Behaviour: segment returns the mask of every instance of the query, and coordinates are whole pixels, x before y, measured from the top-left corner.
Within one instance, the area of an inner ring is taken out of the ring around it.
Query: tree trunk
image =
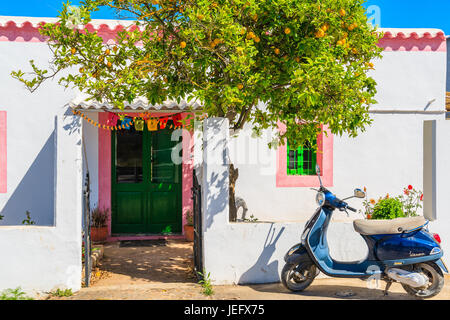
[[[230,164],[229,167],[229,221],[232,222],[236,222],[237,220],[237,209],[235,203],[235,184],[238,177],[239,176],[238,169],[235,169],[233,164]]]

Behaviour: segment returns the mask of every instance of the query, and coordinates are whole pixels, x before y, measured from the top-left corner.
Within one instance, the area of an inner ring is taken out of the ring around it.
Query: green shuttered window
[[[316,157],[316,151],[308,141],[303,146],[296,149],[291,149],[288,142],[287,145],[287,175],[315,175]]]

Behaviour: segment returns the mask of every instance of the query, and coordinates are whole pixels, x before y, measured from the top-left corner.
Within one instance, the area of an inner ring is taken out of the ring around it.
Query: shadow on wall
[[[26,211],[30,211],[31,220],[35,222],[35,225],[44,226],[54,226],[54,201],[55,179],[55,131],[53,131],[42,148],[23,178],[8,200],[0,214],[5,217],[0,221],[0,225],[22,225],[22,221],[26,219]]]
[[[207,231],[213,224],[214,218],[224,210],[226,210],[226,216],[229,220],[229,214],[228,207],[229,195],[228,197],[229,187],[228,172],[227,170],[223,172],[220,177],[218,173],[213,173],[209,181],[210,182],[210,186],[214,186],[216,192],[208,192],[208,197],[206,201],[208,213],[206,216],[206,218],[204,230]],[[202,186],[202,192],[206,192],[203,190],[204,186]],[[224,222],[215,222],[221,224]],[[218,191],[217,188],[221,188]],[[203,164],[206,166],[208,164]]]
[[[273,255],[276,249],[276,244],[286,228],[282,226],[275,237],[276,229],[272,223],[264,243],[263,249],[258,259],[252,267],[242,274],[238,282],[240,284],[253,283],[262,282],[260,283],[273,282],[279,282],[280,278],[278,268],[279,262],[275,261],[269,262]],[[261,274],[264,274],[264,277],[261,277]],[[254,281],[258,278],[257,282]]]

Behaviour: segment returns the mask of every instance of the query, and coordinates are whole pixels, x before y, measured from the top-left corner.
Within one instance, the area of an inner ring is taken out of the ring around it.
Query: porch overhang
[[[187,112],[192,111],[201,111],[202,107],[200,103],[194,99],[189,102],[183,98],[178,102],[174,100],[167,100],[160,104],[152,104],[144,97],[138,97],[130,103],[125,103],[124,110],[133,111],[167,112],[183,110]],[[69,102],[69,106],[74,109],[80,109],[92,111],[114,111],[118,112],[123,111],[115,106],[108,102],[100,102],[90,98],[87,94],[80,94],[71,101]]]

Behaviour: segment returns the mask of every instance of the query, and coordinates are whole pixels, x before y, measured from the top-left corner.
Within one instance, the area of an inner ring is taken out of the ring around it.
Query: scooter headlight
[[[319,206],[322,206],[324,204],[325,200],[325,194],[322,192],[318,192],[316,196],[316,201]]]

